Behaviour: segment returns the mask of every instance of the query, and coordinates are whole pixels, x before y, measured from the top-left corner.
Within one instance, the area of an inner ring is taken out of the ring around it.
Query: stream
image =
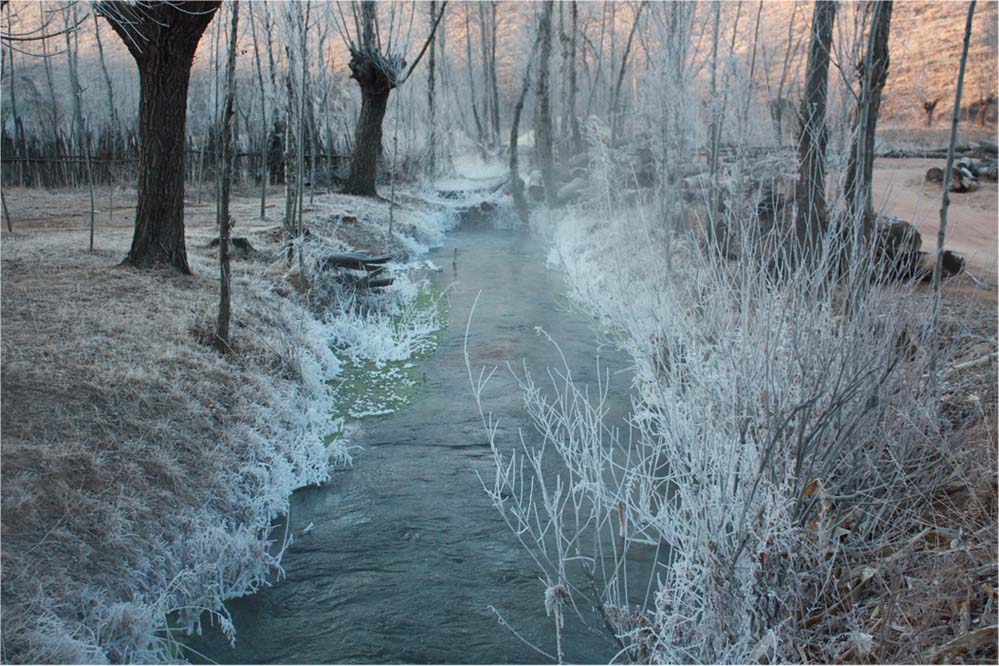
[[[535,565],[491,504],[477,475],[492,486],[495,466],[470,388],[463,352],[466,325],[473,303],[481,290],[468,342],[473,368],[501,366],[484,393],[483,405],[502,421],[497,441],[505,452],[519,445],[516,430],[522,427],[529,446],[539,443],[506,362],[520,369],[524,360],[540,383],[547,368],[561,366],[558,350],[534,331],[539,325],[559,343],[578,382],[596,384],[598,348],[601,369],[611,371],[610,418],[620,423],[630,402],[630,358],[610,348],[600,348],[588,317],[567,309],[562,273],[545,269],[546,246],[524,229],[502,230],[482,222],[463,224],[427,257],[445,270],[428,275],[434,287],[449,288],[448,324],[437,349],[419,362],[424,378],[409,405],[391,415],[363,420],[350,443],[364,448],[354,453],[354,466],[336,471],[329,485],[301,489],[292,496],[290,522],[295,539],[282,560],[286,576],[253,595],[228,602],[238,636],[234,650],[218,630],[205,627],[205,635],[190,641],[191,647],[217,663],[536,663],[549,661],[500,624],[488,606],[494,606],[524,638],[554,654],[554,620],[544,613],[544,586]],[[590,629],[571,617],[566,623],[565,656],[569,662],[607,662],[619,651],[597,619]]]

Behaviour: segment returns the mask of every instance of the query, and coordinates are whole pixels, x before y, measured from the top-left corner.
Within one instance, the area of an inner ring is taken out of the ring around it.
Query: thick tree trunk
[[[826,113],[830,56],[836,8],[836,0],[816,0],[812,22],[811,37],[806,73],[805,94],[802,106],[802,127],[799,144],[800,175],[796,193],[798,212],[797,230],[800,249],[809,252],[815,249],[827,224],[827,215],[825,189],[825,167],[827,138]]]
[[[165,262],[185,273],[189,273],[184,235],[184,223],[186,104],[193,50],[188,54],[169,54],[150,49],[140,68],[140,101],[138,202],[133,240],[126,262],[137,267],[146,267]]]
[[[892,0],[882,0],[872,3],[873,15],[867,51],[863,62],[861,95],[858,102],[854,124],[852,147],[848,162],[845,187],[845,194],[851,222],[855,222],[860,219],[862,235],[865,243],[871,240],[874,224],[874,212],[871,192],[873,168],[875,135],[883,88],[887,80],[889,61],[889,38]]]
[[[184,235],[184,205],[185,177],[184,160],[187,96],[191,67],[198,42],[219,7],[220,2],[190,2],[158,3],[144,2],[129,6],[110,3],[98,4],[98,10],[122,39],[138,65],[140,82],[139,160],[138,201],[132,245],[124,263],[143,268],[165,264],[189,274]],[[136,6],[143,19],[136,25]]]
[[[350,174],[343,191],[346,194],[365,196],[376,196],[377,162],[382,144],[382,125],[391,91],[391,87],[385,74],[375,63],[359,54],[355,54],[351,61],[351,68],[361,88],[362,106],[355,134],[355,140],[350,162]]]

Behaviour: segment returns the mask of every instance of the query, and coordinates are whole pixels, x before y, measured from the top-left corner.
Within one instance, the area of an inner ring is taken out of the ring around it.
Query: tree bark
[[[541,33],[536,37],[526,68],[522,88],[514,109],[512,120],[510,139],[510,158],[511,188],[516,210],[523,222],[527,223],[529,219],[529,210],[523,191],[523,185],[519,175],[518,135],[521,116],[527,93],[530,89],[531,79],[531,66],[541,38]]]
[[[435,104],[436,70],[436,42],[431,42],[428,58],[428,88],[427,92],[428,102],[429,122],[428,151],[428,173],[432,179],[436,171],[436,121],[435,116],[436,108]],[[429,7],[430,11],[429,16],[431,30],[435,22],[436,8],[436,0],[431,0]]]
[[[498,139],[495,128],[492,123],[493,113],[493,100],[491,92],[492,79],[490,73],[490,65],[489,42],[487,31],[488,17],[485,7],[485,3],[481,2],[478,6],[479,11],[481,64],[483,80],[483,106],[484,122],[488,138],[489,147],[495,148]]]
[[[498,82],[496,68],[497,24],[497,2],[494,0],[490,3],[491,7],[490,65],[491,88],[492,98],[492,118],[497,145],[499,144],[501,131],[500,120]]]
[[[828,76],[833,29],[836,11],[836,0],[816,0],[814,9],[806,74],[805,95],[802,106],[802,126],[798,149],[800,164],[800,174],[796,192],[798,211],[797,226],[799,249],[807,252],[815,249],[827,224],[827,215],[825,189],[825,167],[827,138],[826,113],[828,86]]]
[[[942,204],[939,215],[940,219],[937,241],[937,249],[932,279],[933,295],[931,322],[932,343],[929,370],[935,393],[937,381],[937,367],[939,352],[939,342],[937,335],[942,285],[942,271],[950,198],[949,196],[953,170],[954,156],[960,118],[962,95],[976,0],[970,0],[968,9],[954,102],[947,160],[943,184]]]
[[[350,77],[356,79],[362,92],[362,106],[355,134],[355,139],[350,162],[350,174],[343,190],[345,194],[365,196],[376,196],[377,159],[381,151],[382,123],[392,89],[405,83],[433,41],[448,1],[443,1],[427,40],[407,71],[405,59],[400,55],[382,54],[376,41],[376,8],[373,0],[364,0],[361,4],[361,24],[356,26],[359,44],[351,44]]]
[[[218,213],[220,278],[220,297],[215,342],[216,349],[224,354],[231,350],[230,337],[230,314],[231,310],[229,245],[231,225],[229,211],[232,171],[232,123],[236,90],[235,83],[235,73],[239,4],[238,0],[234,0],[232,7],[231,31],[228,47],[226,70],[226,96],[222,120],[221,139],[222,167]]]
[[[578,5],[577,0],[571,0],[571,35],[569,61],[569,81],[568,108],[571,136],[571,151],[572,155],[578,154],[582,149],[582,144],[579,120],[577,113],[577,69],[576,65],[577,55],[578,11]]]
[[[184,237],[184,160],[187,96],[191,67],[198,42],[220,5],[217,0],[165,3],[140,2],[130,5],[111,3],[98,5],[100,12],[123,41],[137,63],[140,78],[138,203],[132,244],[124,263],[143,268],[167,264],[186,274],[190,273]]]
[[[353,78],[358,81],[362,96],[362,106],[355,134],[354,148],[350,161],[350,173],[343,192],[347,194],[363,196],[377,196],[376,185],[377,163],[382,144],[382,125],[392,87],[384,71],[369,57],[359,52],[352,55],[350,66]]]
[[[270,170],[267,158],[269,129],[267,121],[266,108],[266,91],[264,82],[262,62],[252,6],[249,17],[250,21],[254,51],[254,57],[258,82],[260,98],[261,125],[259,174],[261,180],[260,203],[260,220],[265,219],[266,211],[266,195],[269,178]]]
[[[537,90],[537,128],[536,133],[539,158],[547,203],[553,207],[556,202],[556,185],[555,181],[550,94],[551,29],[553,4],[552,0],[545,0],[539,26],[539,42],[540,48]]]
[[[485,140],[483,126],[479,116],[474,81],[474,75],[472,63],[471,48],[471,35],[468,5],[466,2],[465,5],[466,56],[469,85],[469,91],[472,113],[476,128],[479,147],[482,159],[485,160],[486,155],[485,150]]]
[[[875,135],[883,88],[887,80],[889,61],[889,40],[892,0],[880,0],[871,4],[873,15],[867,49],[861,72],[862,87],[855,114],[852,147],[849,157],[845,186],[845,195],[851,222],[860,221],[863,241],[867,243],[871,240],[874,224],[874,214],[871,190],[873,169]]]

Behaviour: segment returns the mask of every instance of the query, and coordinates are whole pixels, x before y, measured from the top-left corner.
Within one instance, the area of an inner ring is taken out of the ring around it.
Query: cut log
[[[394,283],[394,278],[389,277],[375,278],[369,275],[357,277],[351,277],[342,281],[347,286],[358,290],[377,289],[389,286]]]
[[[320,267],[320,271],[324,271],[333,268],[343,268],[355,270],[373,270],[376,266],[387,263],[392,259],[391,255],[384,255],[372,256],[357,254],[343,254],[341,255],[331,255],[325,258]]]

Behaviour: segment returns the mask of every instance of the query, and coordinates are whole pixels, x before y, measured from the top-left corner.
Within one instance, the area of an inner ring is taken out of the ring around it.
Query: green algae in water
[[[332,382],[336,388],[336,405],[332,417],[342,425],[368,418],[374,418],[391,414],[408,404],[425,378],[423,371],[419,368],[420,362],[427,357],[439,346],[447,320],[447,305],[443,290],[436,288],[428,288],[421,290],[406,314],[396,317],[396,323],[400,324],[404,317],[416,314],[430,314],[436,323],[435,330],[420,342],[414,354],[404,360],[392,361],[349,361],[343,366],[342,375]],[[326,436],[327,445],[342,434],[342,430]]]

